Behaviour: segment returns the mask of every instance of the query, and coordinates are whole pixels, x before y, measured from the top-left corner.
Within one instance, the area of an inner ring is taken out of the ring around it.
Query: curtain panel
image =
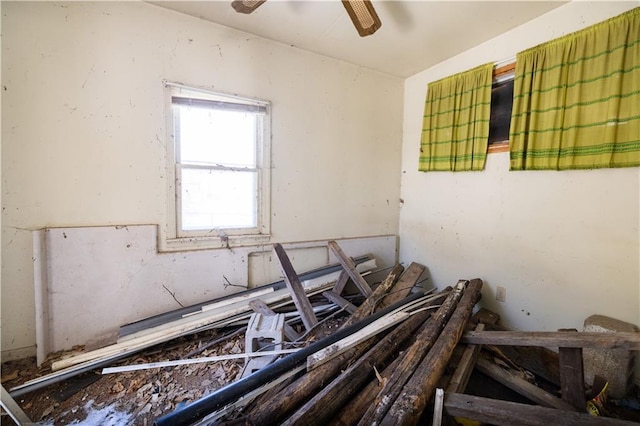
[[[430,83],[428,87],[423,120],[419,165],[419,171],[475,171],[484,169],[486,161],[489,127],[493,63],[489,63],[461,73]]]
[[[628,167],[640,165],[640,7],[585,29],[519,53],[516,62],[513,106],[510,131],[510,148],[511,170],[546,170],[589,169],[609,167]]]

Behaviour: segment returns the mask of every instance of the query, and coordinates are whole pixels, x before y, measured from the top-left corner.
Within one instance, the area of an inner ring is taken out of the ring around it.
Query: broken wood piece
[[[586,400],[584,384],[584,376],[582,352],[582,347],[567,347],[559,346],[559,359],[561,386],[561,391],[562,399],[576,408],[580,411],[586,410]],[[561,329],[560,332],[577,333],[577,329]]]
[[[343,267],[360,291],[365,297],[368,297],[373,293],[369,285],[355,269],[355,262],[351,258],[346,255],[335,241],[329,241],[328,246],[334,254],[339,262]]]
[[[523,404],[455,393],[446,393],[444,403],[445,411],[450,415],[469,419],[498,426],[545,426],[552,425],[575,426],[626,426],[637,425],[637,423],[600,416],[596,417],[586,413],[567,411],[533,405]]]
[[[640,333],[625,332],[609,333],[587,332],[525,332],[503,331],[489,331],[477,332],[466,332],[461,339],[463,343],[492,345],[499,346],[503,345],[516,346],[556,347],[573,348],[589,348],[612,349],[640,350]]]
[[[275,316],[276,314],[269,306],[260,299],[250,301],[249,305],[255,312],[260,313],[264,315],[271,316]],[[298,339],[299,335],[289,324],[285,323],[284,328],[285,335],[289,341],[294,341]]]
[[[385,279],[375,290],[342,325],[341,328],[345,328],[370,315],[377,310],[384,309],[387,305],[383,306],[382,302],[387,294],[397,291],[394,289],[398,283],[402,269],[397,266],[392,269],[392,270]],[[401,290],[397,292],[405,296],[400,298],[401,301],[410,291]]]
[[[9,394],[4,387],[0,385],[0,405],[4,410],[18,426],[27,425],[33,425],[36,424],[32,422],[22,409]]]
[[[382,420],[396,400],[406,390],[405,386],[424,357],[433,346],[455,310],[462,296],[466,286],[466,282],[459,282],[440,307],[434,314],[421,328],[411,346],[403,353],[399,366],[379,391],[376,399],[376,403],[371,406],[360,420],[358,424],[363,426],[378,423]]]
[[[342,294],[342,293],[348,282],[350,278],[348,274],[344,268],[340,273],[339,277],[334,287],[333,288],[333,292],[334,292],[339,295]]]
[[[248,352],[236,354],[231,354],[209,357],[164,361],[140,364],[136,364],[114,367],[103,368],[102,375],[158,368],[180,366],[200,363],[215,362],[238,359],[248,359],[254,357],[274,356],[293,353],[298,351],[300,349],[283,349],[281,350],[253,352]]]
[[[405,320],[411,315],[406,312],[397,312],[381,318],[365,327],[361,330],[311,355],[307,359],[307,371],[310,371],[325,363],[360,343],[372,337]]]
[[[325,298],[341,307],[351,314],[353,314],[357,309],[357,307],[332,290],[328,290],[322,293]]]
[[[481,345],[468,345],[465,349],[447,388],[447,393],[464,393],[470,377],[476,363],[481,347]],[[485,326],[483,323],[478,323],[474,331],[483,331]]]
[[[394,289],[385,296],[380,303],[382,307],[390,305],[404,298],[416,285],[422,274],[427,269],[423,265],[413,262],[412,262],[406,270],[400,265],[398,265],[390,272],[399,276],[398,282],[394,285]]]
[[[306,329],[309,330],[315,326],[318,322],[302,285],[286,253],[280,244],[276,243],[273,247],[279,261],[286,285],[290,292],[295,305],[298,310]],[[354,264],[354,272],[355,270],[355,262]]]
[[[467,322],[470,317],[474,306],[481,296],[482,280],[473,278],[469,283],[455,310],[433,346],[424,358],[406,385],[403,393],[397,398],[380,424],[385,425],[413,425],[417,424],[427,404],[431,398],[438,382],[444,371],[454,349],[462,335]]]
[[[558,398],[521,378],[509,371],[483,358],[479,358],[475,364],[479,371],[534,402],[545,407],[553,408],[570,411],[577,411],[572,405]]]

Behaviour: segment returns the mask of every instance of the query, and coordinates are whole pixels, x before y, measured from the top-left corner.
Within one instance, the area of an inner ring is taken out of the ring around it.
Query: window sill
[[[509,143],[510,142],[506,141],[504,142],[494,143],[489,145],[488,148],[488,154],[495,153],[508,152],[509,150]]]
[[[242,235],[230,236],[226,239],[218,237],[193,237],[171,238],[161,240],[161,251],[166,252],[228,248],[248,246],[268,243],[271,238],[271,234],[257,234],[255,235]]]

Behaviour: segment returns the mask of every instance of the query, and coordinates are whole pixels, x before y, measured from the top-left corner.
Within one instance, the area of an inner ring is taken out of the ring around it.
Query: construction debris
[[[118,341],[106,347],[53,360],[51,371],[25,382],[19,369],[3,369],[3,383],[22,383],[11,388],[11,396],[28,412],[37,399],[18,398],[38,390],[41,395],[48,395],[43,388],[102,366],[104,375],[78,384],[67,401],[39,403],[36,420],[55,418],[61,423],[69,423],[77,414],[100,410],[135,424],[180,425],[200,424],[379,425],[449,424],[456,417],[501,424],[629,424],[626,420],[591,416],[586,413],[586,397],[598,402],[597,414],[620,415],[627,413],[600,396],[606,391],[606,383],[590,395],[582,377],[582,348],[640,350],[640,333],[512,332],[500,328],[497,315],[482,309],[472,317],[472,312],[481,295],[481,279],[463,280],[432,295],[418,286],[425,267],[414,262],[405,269],[397,264],[380,283],[365,279],[362,272],[376,268],[372,257],[350,259],[334,241],[328,246],[340,264],[310,274],[297,274],[281,245],[273,246],[283,272],[284,281],[168,313],[123,326]],[[496,381],[532,405],[467,394],[480,373]],[[89,390],[97,386],[105,395],[95,400]],[[548,351],[547,347],[558,347],[559,353]],[[351,293],[345,291],[351,281]]]

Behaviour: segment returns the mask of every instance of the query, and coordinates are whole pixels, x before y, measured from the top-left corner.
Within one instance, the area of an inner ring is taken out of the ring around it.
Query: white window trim
[[[271,181],[271,106],[270,101],[228,94],[217,91],[165,81],[165,101],[167,140],[166,150],[167,158],[167,218],[165,226],[160,226],[159,247],[161,251],[170,251],[217,248],[225,248],[263,244],[270,241],[271,199],[270,195]],[[215,230],[200,233],[188,232],[178,233],[178,215],[180,215],[180,199],[177,176],[179,166],[176,163],[176,143],[174,135],[172,106],[171,95],[182,89],[191,92],[200,92],[204,94],[243,100],[261,104],[267,109],[267,118],[264,122],[262,144],[258,144],[256,155],[256,165],[258,172],[258,204],[257,231],[253,228],[249,230],[236,229],[219,231]]]

